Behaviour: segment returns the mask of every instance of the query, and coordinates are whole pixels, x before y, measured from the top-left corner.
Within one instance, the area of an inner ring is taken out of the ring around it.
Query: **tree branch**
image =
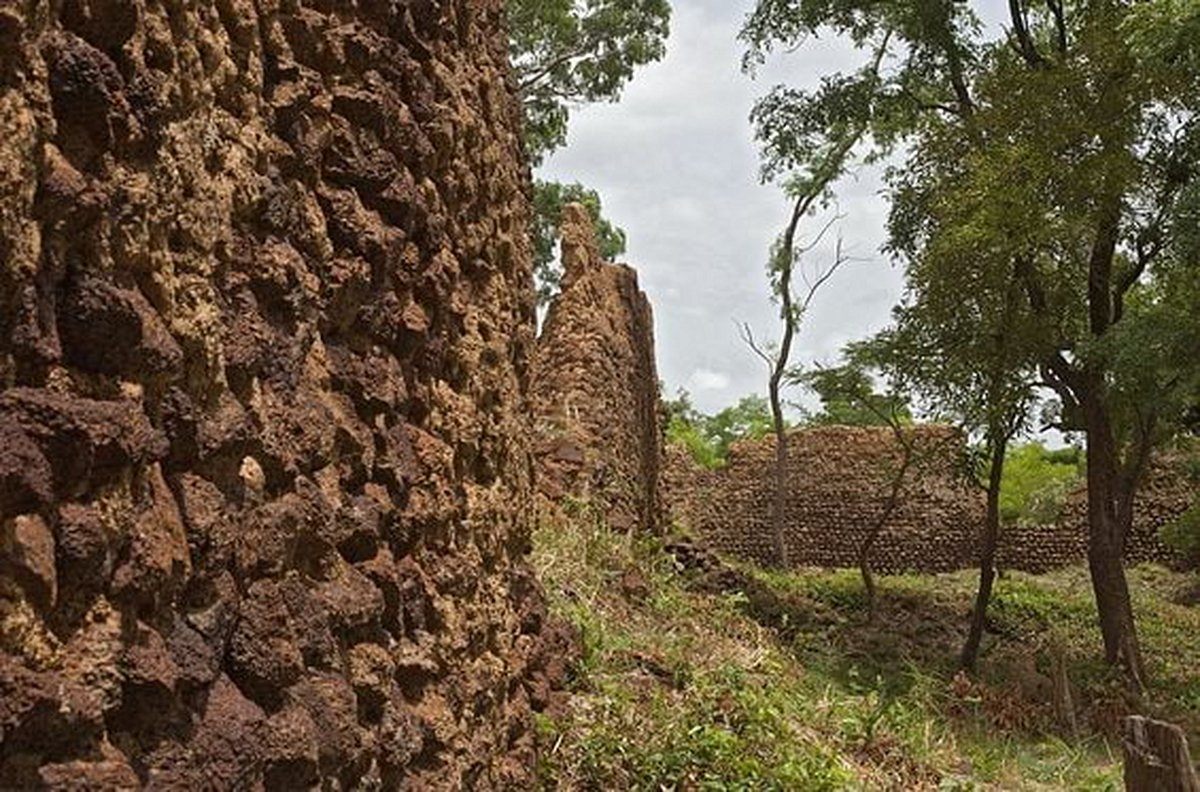
[[[517,90],[518,94],[523,96],[541,80],[548,76],[553,70],[575,58],[581,57],[588,53],[588,48],[585,44],[580,47],[560,53],[547,63],[528,73],[519,74]],[[561,92],[556,92],[561,96]]]
[[[1066,55],[1068,49],[1066,24],[1064,8],[1062,0],[1047,0],[1047,4],[1050,9],[1055,21],[1056,34],[1058,51],[1061,55]]]
[[[1029,67],[1036,69],[1044,67],[1045,63],[1042,57],[1038,52],[1032,39],[1024,9],[1020,0],[1009,0],[1010,17],[1019,52]]]
[[[1101,337],[1114,322],[1114,295],[1112,291],[1113,268],[1118,237],[1118,229],[1120,217],[1120,199],[1108,198],[1103,206],[1096,237],[1089,257],[1088,272],[1088,286],[1089,328],[1094,337]]]
[[[775,360],[764,350],[758,345],[754,337],[753,331],[748,322],[737,323],[740,338],[751,350],[755,354],[766,363],[769,367],[773,369],[775,365]]]

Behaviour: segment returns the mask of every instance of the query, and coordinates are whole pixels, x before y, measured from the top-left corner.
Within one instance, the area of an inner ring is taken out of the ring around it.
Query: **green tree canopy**
[[[670,6],[667,0],[511,0],[507,5],[511,59],[517,79],[518,94],[524,109],[526,146],[532,164],[539,165],[547,154],[565,144],[571,107],[578,104],[617,101],[637,67],[662,59],[669,30]]]
[[[878,426],[890,426],[894,423],[905,425],[912,423],[913,417],[907,396],[894,391],[880,393],[868,367],[851,351],[847,362],[835,367],[822,367],[798,375],[797,379],[817,395],[821,403],[821,410],[805,415],[805,422],[814,425]]]
[[[694,407],[687,391],[680,390],[676,399],[665,402],[668,419],[667,440],[683,445],[698,464],[711,469],[721,467],[726,463],[730,446],[737,440],[760,438],[770,433],[772,428],[772,416],[766,399],[759,395],[746,395],[734,404],[712,415],[705,414]]]
[[[563,207],[569,203],[581,203],[587,210],[595,227],[600,254],[610,262],[626,251],[626,233],[603,216],[601,199],[598,193],[578,183],[570,184],[539,180],[534,183],[534,267],[540,303],[547,303],[558,289],[561,273],[558,264],[558,246],[561,236],[560,226]]]
[[[550,153],[566,144],[570,112],[574,106],[597,102],[616,102],[637,68],[660,59],[665,55],[671,9],[668,0],[511,0],[507,5],[510,58],[514,69],[523,116],[523,137],[527,155],[532,166],[539,166]],[[597,229],[601,254],[611,260],[625,251],[625,233],[602,216],[599,193],[580,184],[537,180],[534,185],[534,265],[540,303],[546,303],[557,289],[560,276],[556,258],[561,212],[564,203],[576,201],[586,205]]]
[[[811,181],[831,152],[860,137],[859,155],[869,160],[903,152],[907,162],[891,170],[890,249],[905,261],[911,288],[897,326],[917,348],[939,352],[919,356],[927,367],[921,378],[943,393],[983,394],[977,401],[955,400],[953,409],[999,429],[1003,410],[1020,402],[998,396],[1009,389],[1015,396],[1031,373],[1060,398],[1060,426],[1082,431],[1088,443],[1089,558],[1108,660],[1125,665],[1135,686],[1141,686],[1142,669],[1121,557],[1134,497],[1150,449],[1175,426],[1192,398],[1195,357],[1181,354],[1192,342],[1200,301],[1196,286],[1195,205],[1200,159],[1200,80],[1196,80],[1196,0],[1010,0],[1008,25],[1002,32],[980,25],[969,2],[946,0],[910,3],[863,0],[760,0],[743,31],[750,63],[833,31],[862,50],[867,65],[856,71],[825,76],[814,91],[776,88],[755,108],[754,119],[767,153],[764,174],[790,173]]]

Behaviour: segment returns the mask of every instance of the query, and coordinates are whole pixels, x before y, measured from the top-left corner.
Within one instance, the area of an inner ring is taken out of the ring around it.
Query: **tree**
[[[537,168],[550,153],[566,143],[571,108],[580,104],[617,101],[637,68],[663,58],[669,32],[670,4],[665,0],[511,0],[507,5],[510,54],[523,113],[523,137],[530,164]],[[574,200],[587,206],[598,232],[601,254],[611,260],[625,251],[625,233],[602,216],[600,195],[582,185],[536,180],[534,184],[534,264],[540,302],[545,303],[557,289],[559,277],[556,254],[562,205]]]
[[[870,340],[849,345],[843,353],[845,362],[840,366],[820,368],[801,375],[798,379],[821,396],[823,403],[843,405],[847,415],[871,417],[859,425],[884,426],[890,430],[899,453],[899,461],[885,471],[887,494],[880,512],[870,525],[858,551],[858,563],[866,595],[868,623],[874,623],[877,597],[873,571],[873,553],[876,542],[900,506],[905,486],[918,460],[916,437],[911,430],[912,416],[908,409],[908,396],[900,390],[902,381],[893,354],[895,349],[890,334],[882,334]],[[885,393],[876,392],[873,373],[880,376],[889,384]],[[922,449],[920,453],[937,453],[940,449]]]
[[[698,464],[709,469],[721,468],[727,463],[729,448],[736,440],[761,438],[772,431],[772,420],[766,399],[757,395],[748,395],[713,415],[705,415],[692,405],[689,394],[681,389],[676,399],[668,401],[664,405],[668,418],[667,439],[683,445]]]
[[[617,101],[624,87],[638,67],[659,60],[665,55],[670,19],[670,4],[665,0],[510,0],[507,6],[511,62],[516,76],[518,96],[524,111],[524,137],[531,164],[540,165],[546,155],[565,144],[571,105],[576,104]]]
[[[800,223],[818,210],[830,207],[833,186],[853,162],[852,153],[871,128],[867,120],[854,114],[835,122],[828,115],[821,120],[833,123],[826,131],[829,137],[820,141],[792,139],[795,130],[789,99],[778,90],[756,104],[750,116],[762,149],[761,179],[778,183],[793,201],[790,216],[769,257],[767,269],[772,300],[778,305],[782,332],[779,344],[760,345],[747,323],[740,325],[741,338],[768,368],[768,396],[771,407],[776,448],[771,519],[774,550],[777,563],[785,568],[789,563],[784,531],[786,502],[785,489],[788,460],[788,443],[781,391],[789,377],[792,348],[797,331],[816,294],[845,261],[839,238],[832,263],[809,274],[803,267],[803,257],[816,247],[836,220],[836,216],[819,229],[810,243],[800,242]],[[878,81],[880,67],[888,48],[885,35],[871,64],[850,81],[859,90],[872,91]],[[808,288],[801,295],[794,292],[793,281],[798,275]],[[749,70],[753,64],[752,57],[745,62]]]
[[[914,421],[908,397],[893,391],[879,393],[870,374],[863,366],[847,363],[836,369],[821,368],[800,376],[800,382],[816,394],[821,402],[821,411],[805,415],[805,423],[813,425],[874,426],[909,425]]]
[[[768,372],[768,395],[772,419],[772,429],[775,439],[775,458],[773,466],[773,492],[771,514],[773,548],[777,565],[787,568],[790,564],[785,537],[786,505],[786,474],[789,462],[787,424],[783,410],[782,389],[790,375],[790,356],[795,335],[816,294],[844,261],[839,243],[834,261],[809,282],[808,290],[800,299],[792,292],[792,280],[798,255],[811,249],[814,244],[798,250],[796,246],[796,233],[800,221],[809,211],[820,193],[810,191],[798,198],[786,230],[775,246],[768,269],[774,301],[779,305],[783,334],[779,344],[760,345],[747,322],[740,326],[741,339],[766,364]],[[825,181],[819,189],[822,194],[829,182]]]
[[[1043,525],[1051,524],[1059,518],[1067,494],[1078,485],[1082,477],[1081,450],[1075,447],[1050,450],[1042,442],[1027,442],[1011,447],[1005,459],[1005,466],[1000,493],[1000,516],[1004,523],[1024,522]]]
[[[1044,5],[1009,0],[1009,30],[991,40],[966,3],[948,0],[914,3],[880,3],[863,0],[761,0],[742,33],[757,56],[832,29],[872,55],[890,39],[896,45],[876,83],[844,75],[828,76],[816,92],[774,91],[775,113],[792,125],[791,142],[808,156],[839,145],[837,120],[866,125],[871,157],[884,157],[904,140],[910,153],[905,168],[892,170],[891,246],[911,264],[932,255],[955,261],[959,288],[998,268],[1006,277],[982,279],[974,289],[991,291],[993,305],[1014,304],[1040,330],[1032,354],[1042,381],[1061,398],[1060,426],[1084,432],[1087,450],[1089,562],[1108,662],[1123,666],[1134,689],[1141,689],[1144,675],[1123,564],[1124,539],[1132,518],[1132,502],[1150,451],[1170,422],[1183,379],[1172,373],[1174,351],[1153,346],[1133,354],[1134,329],[1179,298],[1196,310],[1195,289],[1180,291],[1163,277],[1173,268],[1195,268],[1185,249],[1184,217],[1200,160],[1200,83],[1179,62],[1194,63],[1196,43],[1173,35],[1172,24],[1197,21],[1196,3],[1048,0]],[[964,244],[984,255],[951,257],[954,246]],[[980,323],[970,336],[986,338],[986,325]],[[1156,297],[1151,292],[1159,281],[1167,292]]]
[[[996,561],[1002,524],[1001,497],[1009,444],[1026,426],[1035,402],[1034,361],[1041,328],[1032,321],[1011,267],[1002,259],[982,268],[963,266],[963,260],[985,258],[987,249],[960,245],[922,249],[922,254],[910,260],[906,298],[896,310],[894,328],[886,333],[896,378],[923,401],[931,417],[955,424],[980,443],[967,474],[985,493],[985,518],[980,542],[979,581],[969,632],[960,654],[960,667],[973,669],[977,659],[996,576]]]

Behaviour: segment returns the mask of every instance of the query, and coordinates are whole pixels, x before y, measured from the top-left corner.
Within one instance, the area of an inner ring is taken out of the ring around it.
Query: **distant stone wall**
[[[1190,507],[1196,496],[1196,486],[1183,469],[1184,457],[1168,453],[1151,463],[1135,499],[1132,531],[1126,539],[1126,562],[1130,565],[1147,561],[1180,566],[1185,560],[1181,554],[1161,542],[1158,530]],[[1080,487],[1068,496],[1059,519],[1052,525],[1017,524],[1005,527],[1000,546],[998,563],[1003,568],[1014,568],[1036,573],[1086,561],[1088,528],[1086,488]]]
[[[790,464],[787,476],[786,539],[791,560],[797,565],[840,567],[856,566],[858,548],[885,508],[893,475],[901,460],[900,446],[889,428],[821,427],[792,432],[789,442]],[[916,461],[902,490],[900,504],[879,537],[874,558],[877,570],[889,572],[942,572],[972,565],[984,510],[983,495],[956,475],[964,446],[960,433],[946,426],[920,426],[906,430],[914,434]],[[670,449],[668,484],[674,516],[709,546],[766,564],[773,560],[770,513],[773,488],[774,438],[760,440],[734,444],[726,468],[716,471],[697,470],[681,449]]]
[[[798,566],[854,567],[860,545],[884,507],[890,474],[900,458],[890,429],[824,427],[793,432],[790,442],[786,535],[791,561]],[[964,451],[960,435],[947,427],[920,427],[917,447],[924,449],[918,470],[903,491],[903,504],[888,523],[873,553],[877,568],[884,571],[936,573],[976,566],[985,506],[983,492],[958,480],[955,461]],[[667,448],[665,484],[673,517],[711,547],[765,564],[773,560],[770,517],[774,440],[735,443],[726,468],[709,472],[696,466],[684,449],[674,445]],[[1000,539],[998,566],[1038,573],[1086,561],[1087,532],[1086,491],[1081,489],[1069,495],[1060,518],[1051,525],[1016,524],[1004,526]],[[1196,498],[1195,486],[1182,471],[1179,457],[1166,456],[1151,465],[1135,504],[1134,527],[1127,541],[1127,563],[1151,561],[1177,566],[1184,559],[1157,538],[1160,527],[1183,512]]]
[[[605,263],[599,253],[590,219],[582,205],[569,205],[564,209],[562,235],[562,290],[550,306],[534,355],[532,390],[536,424],[535,450],[537,490],[554,502],[569,494],[590,500],[602,508],[610,526],[618,530],[660,531],[663,520],[663,502],[659,486],[663,449],[651,306],[638,286],[636,273],[630,266]]]

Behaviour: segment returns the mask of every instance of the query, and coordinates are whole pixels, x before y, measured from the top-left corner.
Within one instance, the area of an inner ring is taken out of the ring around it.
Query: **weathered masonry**
[[[342,788],[416,786],[508,789],[528,784],[532,761],[530,676],[543,616],[538,590],[524,563],[531,510],[526,383],[535,327],[525,189],[499,0],[331,3],[324,0],[162,0],[17,0],[0,8],[0,788]]]
[[[796,431],[790,437],[786,535],[791,560],[797,565],[856,567],[861,543],[881,516],[901,454],[890,428],[823,427]],[[961,435],[948,427],[924,426],[907,430],[915,433],[916,463],[901,492],[901,506],[886,523],[872,556],[877,569],[888,572],[938,573],[976,566],[985,505],[983,491],[963,480],[961,462],[965,449]],[[697,469],[681,448],[668,448],[668,493],[674,517],[714,548],[766,564],[773,562],[770,514],[773,481],[774,441],[770,438],[735,444],[726,469],[711,471]],[[1037,573],[1086,561],[1086,493],[1081,490],[1070,495],[1059,519],[1053,525],[1006,525],[1001,534],[998,566]],[[1127,540],[1126,562],[1154,561],[1171,564],[1182,560],[1158,539],[1158,528],[1188,507],[1195,497],[1194,487],[1172,459],[1162,458],[1152,465],[1136,501],[1134,528]]]
[[[1174,566],[1185,561],[1177,551],[1163,544],[1159,537],[1160,528],[1185,511],[1197,498],[1196,486],[1186,471],[1187,457],[1166,452],[1151,461],[1135,499],[1132,531],[1126,538],[1125,563],[1155,562]],[[1059,519],[1050,526],[1020,525],[1006,526],[1001,542],[998,562],[1000,566],[1037,573],[1064,566],[1087,562],[1087,494],[1084,486],[1069,494]]]
[[[790,559],[798,565],[856,566],[858,549],[882,512],[902,455],[890,428],[830,427],[795,431],[790,435],[786,535]],[[983,498],[960,478],[958,461],[965,449],[961,435],[947,426],[912,427],[915,464],[905,480],[899,506],[877,543],[873,560],[880,571],[947,571],[971,565],[975,550],[975,540],[983,515]],[[770,511],[773,488],[774,439],[734,443],[725,470],[698,471],[672,449],[670,490],[675,516],[712,547],[766,564],[773,563]]]
[[[630,266],[605,263],[598,252],[593,229],[585,209],[578,204],[565,206],[562,233],[563,288],[550,306],[534,357],[532,392],[535,418],[535,448],[537,489],[553,503],[568,495],[586,499],[602,510],[610,527],[621,531],[661,532],[664,513],[660,485],[663,445],[651,306],[638,287],[637,274]]]

